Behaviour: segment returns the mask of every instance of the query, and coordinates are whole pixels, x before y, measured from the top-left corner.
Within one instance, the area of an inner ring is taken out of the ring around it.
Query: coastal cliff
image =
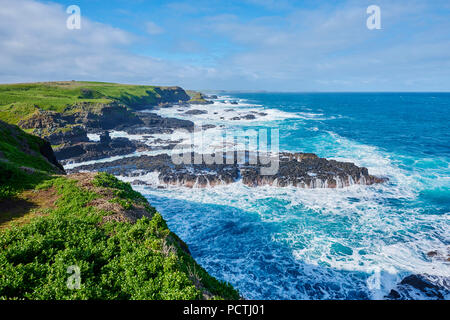
[[[131,130],[147,126],[153,128],[152,133],[170,133],[173,129],[194,127],[192,122],[175,119],[170,119],[159,117],[154,114],[137,113],[138,110],[163,107],[176,103],[186,103],[192,99],[181,87],[168,87],[125,85],[109,83],[66,81],[57,82],[4,85],[0,85],[0,120],[16,125],[26,131],[49,141],[55,151],[56,157],[60,160],[77,157],[81,159],[96,159],[107,156],[126,154],[141,149],[146,149],[142,144],[132,142],[127,139],[113,140],[113,144],[100,144],[89,140],[87,134],[92,133],[103,133],[107,130],[125,128]],[[203,102],[203,97],[196,97],[199,102]]]
[[[86,82],[54,82],[35,84],[0,85],[0,245],[3,249],[0,254],[4,267],[0,272],[0,299],[240,299],[239,293],[230,285],[212,277],[194,261],[186,244],[170,231],[161,215],[130,185],[139,185],[154,190],[174,186],[193,188],[207,188],[240,182],[247,187],[343,188],[354,184],[365,185],[384,183],[388,178],[375,176],[366,168],[352,163],[323,158],[313,153],[293,152],[279,152],[276,162],[278,169],[273,175],[263,175],[260,170],[268,164],[247,162],[250,154],[246,151],[244,163],[223,159],[222,163],[204,164],[174,164],[169,152],[182,140],[176,130],[192,133],[196,119],[216,118],[234,122],[256,121],[267,116],[270,110],[241,109],[232,101],[218,111],[208,99],[218,99],[175,87],[137,86]],[[403,278],[385,299],[410,299],[408,294],[410,287],[440,299],[445,297],[439,284],[434,284],[426,274],[413,274]],[[80,290],[72,290],[66,287],[67,269],[70,265],[80,267],[82,278]],[[428,251],[428,257],[448,261],[448,256],[437,251]],[[217,155],[205,152],[201,154],[192,153],[191,157],[213,157]],[[220,127],[220,122],[204,124],[203,129]],[[97,163],[79,163],[91,160],[102,160]],[[120,182],[114,175],[132,184]],[[157,111],[168,111],[169,116]]]
[[[239,294],[228,284],[211,277],[191,256],[186,244],[170,231],[161,215],[153,208],[141,194],[132,190],[131,186],[107,174],[90,173],[67,175],[56,159],[49,142],[24,132],[17,127],[0,121],[0,242],[2,267],[0,271],[0,299],[239,299]],[[78,287],[68,286],[68,270],[78,270],[80,278]]]
[[[48,140],[54,149],[56,158],[64,163],[74,163],[130,154],[140,152],[172,150],[179,141],[167,139],[155,139],[150,143],[124,137],[111,137],[109,131],[114,130],[124,131],[129,135],[169,135],[179,128],[190,132],[194,131],[194,122],[185,119],[163,117],[153,112],[161,108],[184,108],[192,104],[205,105],[212,103],[203,94],[193,91],[185,91],[179,87],[136,86],[119,84],[71,81],[34,84],[0,85],[0,119],[16,124],[28,132]],[[254,187],[265,185],[280,187],[290,186],[306,188],[340,188],[355,184],[369,185],[386,181],[386,179],[370,175],[366,168],[359,167],[352,163],[345,163],[318,157],[317,155],[300,153],[281,153],[277,161],[278,170],[275,174],[268,176],[260,175],[262,164],[234,163],[206,165],[173,165],[171,157],[164,153],[154,156],[140,155],[92,165],[79,166],[70,172],[84,170],[95,171],[100,170],[123,176],[137,176],[157,172],[160,183],[164,185],[177,185],[191,187],[204,187],[232,183],[240,179],[246,185]],[[232,117],[233,121],[249,121],[268,114],[255,111]],[[208,114],[207,110],[190,109],[183,114],[190,115],[199,115]],[[89,134],[99,137],[96,141],[89,139]],[[207,124],[204,129],[216,127]],[[233,109],[224,109],[225,114]]]

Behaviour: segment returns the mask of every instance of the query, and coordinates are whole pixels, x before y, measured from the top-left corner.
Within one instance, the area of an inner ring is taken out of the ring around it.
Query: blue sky
[[[437,0],[386,1],[366,0],[330,1],[248,0],[234,1],[218,0],[200,1],[88,0],[74,1],[0,0],[0,82],[16,82],[62,80],[91,80],[162,85],[179,85],[187,88],[198,89],[293,91],[450,91],[450,2]],[[73,3],[81,8],[82,24],[81,30],[67,30],[65,23],[68,15],[64,10]],[[366,26],[366,8],[373,3],[381,8],[381,30],[368,30]]]

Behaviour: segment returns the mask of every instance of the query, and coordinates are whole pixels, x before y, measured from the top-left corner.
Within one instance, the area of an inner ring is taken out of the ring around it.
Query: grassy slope
[[[0,163],[0,299],[190,299],[213,298],[239,299],[239,294],[228,284],[214,279],[186,253],[186,246],[175,234],[171,233],[162,217],[147,202],[143,196],[132,190],[131,186],[107,174],[99,174],[86,180],[89,187],[79,184],[77,177],[54,175],[54,169],[36,151],[41,140],[15,128],[13,134],[9,126],[4,126],[1,133],[0,150],[2,157]],[[77,265],[81,271],[81,289],[71,291],[67,286],[67,267]],[[137,212],[146,212],[144,216],[136,221],[110,218],[132,216]],[[24,141],[29,146],[23,149]]]
[[[25,133],[17,127],[8,125],[0,121],[0,199],[11,197],[27,188],[31,187],[35,184],[47,178],[49,173],[56,173],[55,167],[50,164],[45,157],[41,155],[39,150],[44,141],[35,136]],[[26,172],[23,168],[29,168]]]
[[[8,123],[15,124],[31,115],[38,109],[70,113],[77,112],[76,108],[67,108],[76,104],[87,103],[93,105],[110,103],[114,101],[121,103],[130,107],[137,104],[150,105],[156,104],[157,100],[160,96],[157,90],[171,87],[164,87],[141,85],[132,85],[98,82],[74,81],[62,81],[60,82],[28,83],[26,84],[10,84],[0,85],[0,119]],[[203,102],[204,100],[200,93],[193,91],[188,91],[192,98],[190,102]]]
[[[16,84],[0,85],[0,120],[13,124],[17,124],[19,120],[23,119],[35,112],[37,108],[59,112],[63,112],[65,108],[72,105],[85,102],[94,104],[97,103],[108,103],[114,101],[120,102],[128,105],[136,101],[154,104],[156,100],[159,96],[155,89],[161,87],[138,85],[128,85],[111,83],[70,81],[68,82],[59,82]]]

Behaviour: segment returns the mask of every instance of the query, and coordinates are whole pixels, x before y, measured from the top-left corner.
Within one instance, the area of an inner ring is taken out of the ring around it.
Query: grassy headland
[[[66,176],[55,158],[48,142],[25,132],[16,126],[0,121],[0,299],[239,299],[239,294],[231,285],[213,278],[192,259],[186,244],[170,231],[161,215],[152,207],[142,195],[134,191],[129,184],[120,181],[108,174],[89,173]],[[103,83],[81,82],[57,82],[53,83],[0,85],[0,119],[13,124],[27,119],[36,112],[50,111],[59,114],[76,113],[78,105],[83,108],[118,103],[132,109],[143,105],[163,103],[165,99],[173,100],[186,93],[180,88],[167,89],[149,86],[133,86]],[[68,271],[72,265],[80,269],[80,289],[70,289],[66,283],[71,275]],[[164,97],[169,91],[172,97]]]
[[[8,123],[16,124],[21,120],[27,119],[31,115],[38,110],[43,110],[52,111],[60,113],[75,113],[81,109],[76,106],[86,105],[91,106],[95,111],[95,106],[113,103],[118,103],[132,109],[139,109],[144,107],[148,107],[167,102],[188,102],[191,98],[181,87],[167,87],[140,85],[129,85],[112,83],[96,82],[74,81],[62,81],[60,82],[52,82],[0,85],[0,119]],[[193,98],[195,102],[202,101],[203,98],[196,94]]]

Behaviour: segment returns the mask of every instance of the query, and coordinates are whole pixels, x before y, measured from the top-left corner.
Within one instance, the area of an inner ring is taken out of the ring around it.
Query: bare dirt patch
[[[104,187],[97,187],[92,182],[97,173],[77,173],[66,176],[69,178],[78,181],[77,186],[87,189],[101,196],[86,205],[98,208],[100,210],[110,213],[110,214],[102,218],[102,222],[112,221],[127,222],[135,223],[139,219],[145,216],[150,218],[153,216],[145,209],[144,205],[134,203],[131,209],[124,209],[120,204],[112,201],[116,196],[112,190]]]
[[[0,229],[9,228],[12,222],[20,224],[24,224],[34,217],[43,215],[47,209],[51,209],[55,208],[55,203],[58,198],[58,196],[53,187],[45,190],[29,190],[25,191],[15,198],[0,201]]]

